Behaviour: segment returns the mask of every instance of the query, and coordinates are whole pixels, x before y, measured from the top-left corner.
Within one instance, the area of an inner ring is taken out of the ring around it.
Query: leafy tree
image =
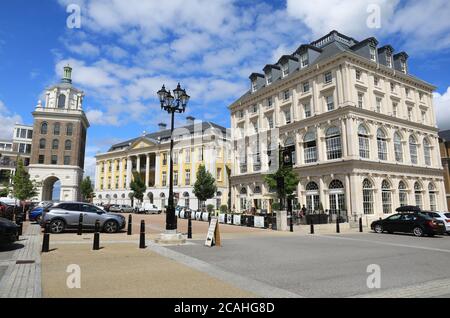
[[[8,183],[5,188],[0,190],[0,197],[7,197],[11,191],[10,186]]]
[[[299,182],[299,178],[297,174],[293,170],[291,166],[283,165],[279,167],[278,171],[272,174],[266,175],[264,179],[267,185],[272,189],[276,189],[278,199],[280,200],[280,205],[282,206],[283,200],[287,197],[292,197],[296,190]],[[284,187],[278,187],[278,179],[284,180]]]
[[[214,197],[217,191],[217,187],[215,183],[215,180],[210,172],[207,171],[204,165],[200,165],[197,174],[197,179],[194,185],[193,193],[195,194],[198,200],[202,203]],[[203,207],[203,203],[201,206]]]
[[[30,199],[37,195],[36,185],[34,181],[30,180],[30,176],[26,170],[25,171],[24,165],[22,159],[18,159],[17,166],[13,179],[13,187],[12,192],[13,196],[21,201],[29,200]],[[23,212],[25,212],[25,204],[23,204]]]
[[[130,187],[133,192],[133,198],[138,200],[141,202],[143,201],[144,195],[147,189],[145,182],[142,178],[141,174],[137,172],[133,172],[133,179],[130,184]]]
[[[87,177],[83,179],[80,185],[80,189],[83,201],[86,201],[91,202],[91,201],[95,196],[95,195],[91,180],[89,176],[87,176]]]

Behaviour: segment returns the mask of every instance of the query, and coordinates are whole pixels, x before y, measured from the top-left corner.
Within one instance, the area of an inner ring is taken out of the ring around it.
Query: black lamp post
[[[181,88],[180,84],[178,84],[177,88],[173,90],[173,97],[170,90],[166,91],[164,84],[162,89],[157,93],[161,104],[161,109],[168,112],[171,116],[171,140],[170,151],[169,174],[170,181],[169,182],[169,191],[168,206],[166,216],[166,231],[177,231],[177,221],[175,215],[174,197],[173,188],[173,152],[174,142],[173,138],[174,124],[174,117],[175,113],[184,113],[188,102],[189,102],[190,96],[186,94],[185,90]]]

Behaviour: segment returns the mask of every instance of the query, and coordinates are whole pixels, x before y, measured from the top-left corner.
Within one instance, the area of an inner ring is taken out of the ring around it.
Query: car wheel
[[[108,220],[110,221],[106,221],[103,228],[106,233],[116,233],[118,230],[118,225],[116,221]]]
[[[382,225],[376,225],[374,229],[376,233],[380,233],[379,234],[383,233],[383,229]]]
[[[424,233],[422,229],[419,227],[415,227],[413,230],[413,234],[417,237],[422,237]]]
[[[59,219],[51,221],[50,225],[50,229],[51,233],[58,234],[63,232],[65,228],[66,225],[64,221]]]

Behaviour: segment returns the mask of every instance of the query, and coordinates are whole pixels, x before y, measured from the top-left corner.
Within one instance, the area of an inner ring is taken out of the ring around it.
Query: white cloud
[[[1,100],[0,101],[0,139],[9,140],[11,140],[13,136],[13,129],[15,124],[18,123],[22,123],[23,121],[20,115],[11,112]]]
[[[446,130],[450,129],[450,87],[448,87],[446,92],[443,94],[438,93],[434,93],[434,103],[436,116],[437,120],[437,124],[440,130]]]
[[[99,55],[100,53],[100,49],[92,44],[88,42],[74,43],[68,42],[70,43],[66,43],[66,46],[68,50],[79,55],[83,56],[94,57]]]

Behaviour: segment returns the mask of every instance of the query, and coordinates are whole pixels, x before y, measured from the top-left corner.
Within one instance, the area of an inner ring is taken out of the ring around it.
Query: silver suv
[[[83,214],[83,228],[95,228],[96,220],[99,220],[101,230],[107,233],[115,233],[124,228],[125,228],[126,222],[125,217],[121,215],[107,212],[91,204],[79,202],[61,202],[44,209],[41,224],[44,227],[47,222],[50,222],[50,229],[52,233],[62,233],[66,229],[79,227],[78,226],[80,214]]]

